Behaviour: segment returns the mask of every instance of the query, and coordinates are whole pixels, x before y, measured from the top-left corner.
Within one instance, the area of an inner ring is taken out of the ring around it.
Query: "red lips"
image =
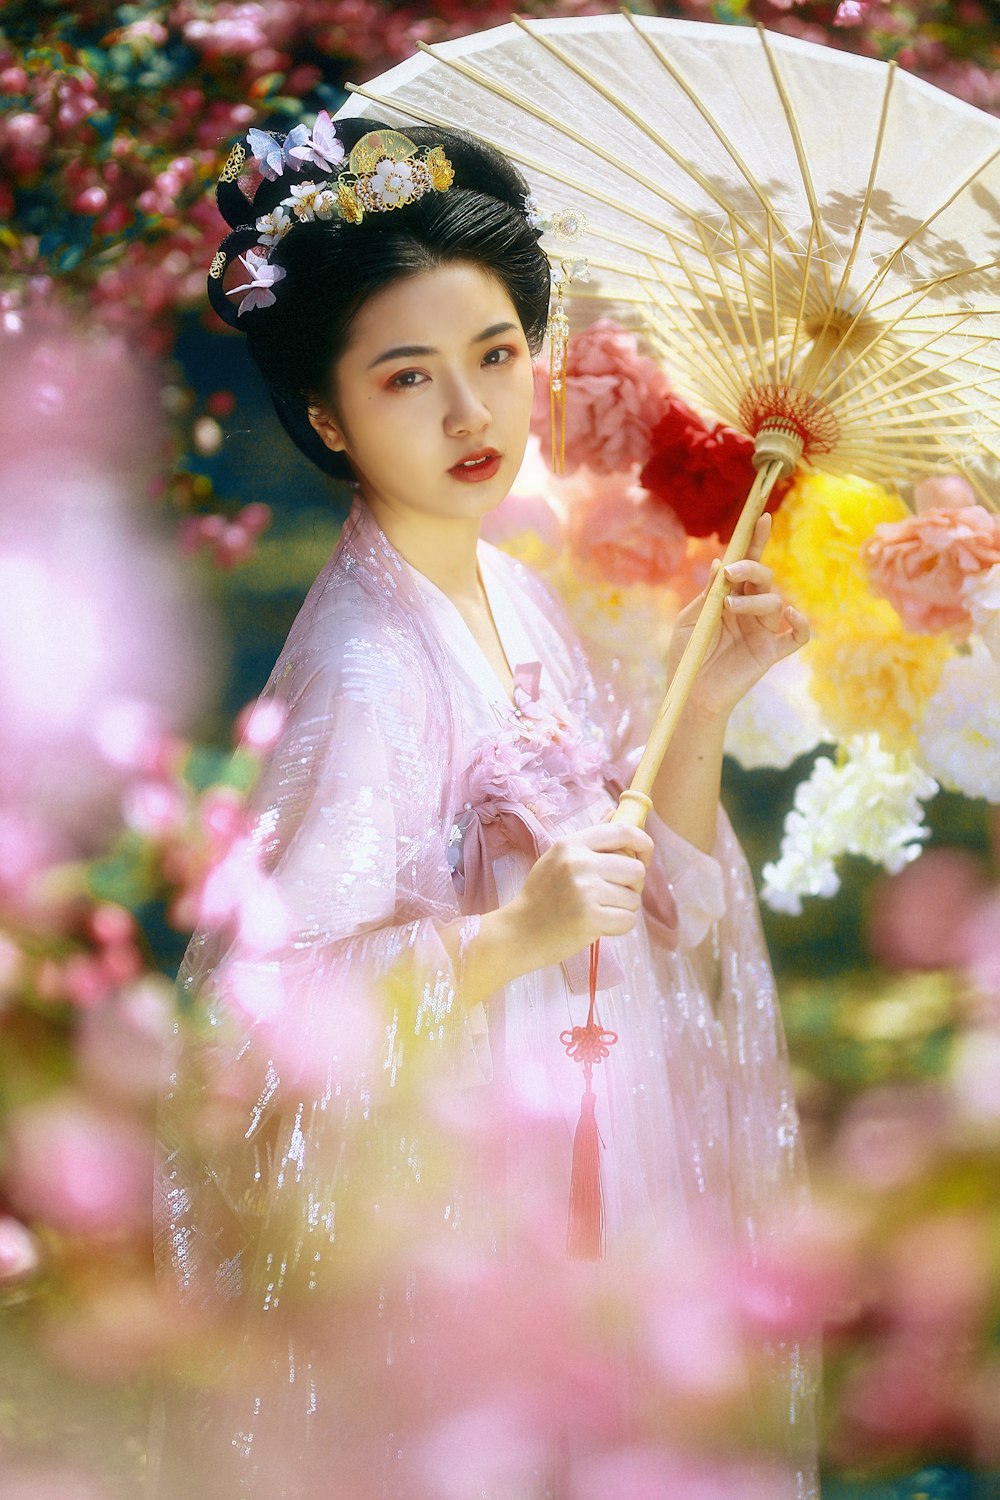
[[[451,476],[463,482],[480,482],[493,477],[498,471],[502,456],[496,449],[486,448],[466,455],[448,471]]]

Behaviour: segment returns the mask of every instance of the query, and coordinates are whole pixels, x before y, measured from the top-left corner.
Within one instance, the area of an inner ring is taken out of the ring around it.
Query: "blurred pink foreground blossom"
[[[86,853],[99,846],[116,819],[120,787],[136,744],[136,725],[142,722],[144,742],[159,737],[203,703],[213,656],[204,611],[197,607],[172,547],[158,534],[147,493],[163,439],[158,392],[150,374],[118,339],[75,333],[59,322],[0,338],[0,698],[5,706],[0,735],[0,850],[16,852],[0,864],[0,888],[30,890],[32,876],[49,858]]]

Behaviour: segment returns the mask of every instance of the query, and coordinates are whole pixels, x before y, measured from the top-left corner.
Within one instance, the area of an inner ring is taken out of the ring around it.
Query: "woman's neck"
[[[379,498],[371,498],[362,491],[363,498],[377,524],[403,559],[426,577],[454,602],[479,599],[477,552],[479,518],[448,517],[398,512]]]

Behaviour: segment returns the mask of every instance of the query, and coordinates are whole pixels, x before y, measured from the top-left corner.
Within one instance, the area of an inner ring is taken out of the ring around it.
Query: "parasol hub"
[[[781,463],[784,476],[793,472],[803,454],[804,447],[800,434],[789,424],[782,423],[781,419],[775,418],[764,424],[755,436],[755,446],[752,461],[756,469],[762,469],[775,462]]]
[[[761,456],[776,435],[793,439],[798,447],[792,449],[779,441],[781,460],[793,468],[800,458],[830,452],[836,447],[840,434],[839,424],[831,410],[820,400],[803,389],[783,384],[775,385],[750,385],[745,391],[739,405],[740,421],[757,445],[754,462],[759,467],[771,459]],[[794,459],[786,456],[794,452]]]

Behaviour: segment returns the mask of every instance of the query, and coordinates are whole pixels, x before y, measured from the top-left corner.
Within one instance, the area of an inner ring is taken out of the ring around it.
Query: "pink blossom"
[[[964,581],[1000,562],[1000,517],[977,505],[958,506],[951,504],[920,512],[899,522],[880,524],[861,550],[870,570],[873,587],[893,604],[909,629],[919,633],[946,631],[960,639],[968,634],[972,624],[963,590]]]
[[[199,822],[218,852],[228,849],[239,835],[247,829],[248,820],[243,797],[234,787],[220,786],[208,789],[200,800],[198,811]]]
[[[23,111],[9,117],[2,127],[4,137],[11,145],[28,150],[45,148],[50,136],[49,128],[39,116],[28,111]]]
[[[963,925],[985,888],[985,876],[980,862],[970,853],[956,849],[930,849],[896,875],[882,880],[874,893],[868,920],[868,941],[876,958],[892,967],[922,969],[961,966],[967,953]]]
[[[235,841],[223,858],[210,870],[202,886],[198,903],[198,922],[210,927],[235,926],[244,950],[252,954],[266,954],[276,949],[288,938],[290,930],[289,917],[275,882],[269,880],[259,865],[255,848],[250,838],[240,838]]]
[[[868,6],[863,0],[841,0],[834,15],[833,25],[839,27],[855,27],[863,24]]]
[[[179,757],[182,748],[180,740],[165,731],[161,712],[148,702],[141,699],[124,697],[106,700],[95,714],[93,722],[93,737],[102,754],[112,765],[154,776],[162,776],[168,773]]]
[[[74,199],[72,206],[74,212],[85,215],[95,215],[101,213],[108,203],[108,195],[106,189],[97,184],[87,188]]]
[[[286,706],[276,699],[258,699],[246,706],[237,718],[234,728],[234,737],[238,743],[242,743],[255,752],[267,751],[275,744],[283,729],[286,717]]]
[[[163,780],[150,780],[135,783],[125,791],[122,801],[122,813],[127,824],[137,832],[153,838],[162,838],[173,832],[180,826],[186,811],[185,799],[176,786]]]
[[[670,507],[653,499],[625,474],[600,477],[582,468],[577,477],[582,483],[569,489],[569,538],[572,557],[583,573],[597,581],[628,586],[633,584],[664,585],[685,565],[687,542],[685,530]]]
[[[29,84],[29,77],[26,71],[20,66],[12,66],[0,69],[0,93],[7,95],[23,94],[27,92]]]
[[[101,1109],[72,1094],[52,1094],[43,1101],[13,1110],[9,1119],[9,1147],[4,1170],[4,1184],[14,1211],[65,1233],[99,1237],[131,1235],[146,1229],[150,1217],[151,1144],[145,1132],[134,1122]]]
[[[584,463],[600,474],[629,470],[635,464],[642,464],[649,456],[651,431],[658,420],[669,390],[666,377],[655,361],[639,353],[636,337],[610,319],[602,319],[569,340],[566,391],[566,472],[571,472]],[[536,388],[532,427],[548,442],[550,412],[547,368],[541,362],[536,369]]]

